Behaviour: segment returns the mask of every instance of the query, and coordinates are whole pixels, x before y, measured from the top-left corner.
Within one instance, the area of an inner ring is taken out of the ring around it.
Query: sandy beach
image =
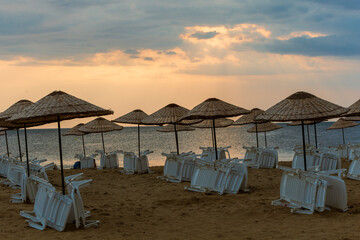
[[[13,190],[1,184],[0,199],[0,239],[153,239],[360,239],[360,232],[358,224],[360,220],[360,182],[352,180],[345,179],[348,195],[348,201],[349,211],[343,212],[334,210],[308,215],[292,214],[288,208],[271,206],[271,201],[279,198],[279,188],[282,171],[278,169],[249,169],[249,182],[250,193],[240,193],[236,195],[224,195],[197,193],[184,190],[191,183],[170,183],[156,178],[162,174],[163,167],[151,167],[152,173],[140,175],[123,175],[117,170],[65,170],[66,176],[84,171],[85,179],[90,178],[94,180],[92,185],[81,190],[86,210],[91,210],[91,219],[97,219],[101,221],[99,228],[75,229],[74,225],[68,225],[64,233],[48,228],[44,232],[28,227],[24,218],[19,215],[20,210],[32,210],[33,204],[15,204],[9,202],[10,195],[20,190]],[[60,170],[48,171],[50,182],[60,190]],[[282,162],[281,165],[290,166],[290,162]],[[343,162],[343,167],[349,167],[349,162]]]

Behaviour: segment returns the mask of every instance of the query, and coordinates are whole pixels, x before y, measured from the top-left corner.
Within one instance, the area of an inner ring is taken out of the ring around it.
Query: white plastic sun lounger
[[[356,180],[360,180],[360,151],[352,151],[353,159],[350,166],[348,171],[347,178],[353,179]]]
[[[247,180],[247,168],[245,164],[241,163],[231,163],[227,164],[219,162],[215,164],[217,166],[201,166],[195,169],[191,181],[190,187],[185,187],[186,190],[198,192],[216,192],[221,195],[225,193],[236,194],[241,190],[246,190]]]
[[[315,173],[316,172],[306,172],[300,169],[295,169],[284,167],[278,167],[284,171],[281,182],[280,189],[280,199],[273,201],[271,205],[278,206],[285,206],[291,208],[291,212],[296,213],[311,214],[315,211],[321,212],[328,208],[335,208],[343,211],[347,211],[347,196],[345,183],[340,176],[343,170],[324,171]],[[338,176],[330,176],[335,173]]]
[[[115,151],[108,153],[104,153],[104,151],[100,150],[96,150],[95,152],[100,154],[101,155],[100,160],[100,165],[99,169],[108,169],[117,168],[119,167],[117,153],[122,152],[120,151]]]
[[[169,181],[174,182],[181,182],[183,174],[187,174],[187,170],[185,169],[184,164],[185,164],[183,160],[180,160],[184,157],[194,156],[194,153],[190,151],[191,152],[182,153],[178,156],[176,152],[171,152],[170,154],[164,153],[161,154],[166,157],[166,159],[164,167],[164,175],[157,178],[167,180]]]
[[[347,144],[343,145],[345,144],[340,144],[336,146],[330,146],[329,149],[330,147],[330,152],[332,152],[338,155],[339,157],[340,158],[344,159],[348,159],[349,155],[349,145]]]
[[[84,156],[83,154],[77,154],[76,153],[75,158],[79,159],[80,163],[80,168],[83,169],[91,168],[95,168],[94,158],[98,155],[97,154],[93,154],[89,156],[85,157]]]
[[[139,159],[134,152],[130,152],[120,151],[118,152],[124,154],[123,165],[123,172],[126,174],[138,174],[149,173],[150,171],[149,167],[149,163],[147,155],[153,153],[153,151],[147,150],[140,153],[141,155]]]
[[[200,147],[199,149],[203,150],[200,158],[204,161],[209,162],[213,162],[216,160],[215,149],[216,148],[210,147]],[[219,160],[226,159],[230,159],[230,154],[228,149],[232,147],[230,146],[226,146],[228,147],[220,147],[217,149],[218,159]]]
[[[326,153],[322,153],[320,158],[319,169],[321,171],[326,171],[340,169],[341,167],[341,160],[338,156],[337,154],[328,152]]]
[[[63,195],[55,191],[55,188],[49,183],[39,178],[31,177],[33,180],[38,182],[38,192],[37,192],[33,211],[21,211],[20,215],[27,218],[30,226],[43,231],[48,226],[53,228],[59,231],[63,231],[65,228],[67,223],[71,223],[75,222],[76,228],[78,228],[82,225],[86,228],[92,226],[97,226],[100,222],[96,220],[87,220],[86,218],[90,216],[90,211],[85,211],[79,189],[89,185],[92,181],[91,179],[87,180],[75,181],[81,177],[82,173],[64,178],[67,184],[67,188],[70,193],[69,195]]]
[[[349,161],[353,161],[354,159],[358,159],[359,154],[355,155],[356,152],[360,152],[360,144],[355,144],[350,146],[348,151],[349,153],[349,157],[348,159]]]

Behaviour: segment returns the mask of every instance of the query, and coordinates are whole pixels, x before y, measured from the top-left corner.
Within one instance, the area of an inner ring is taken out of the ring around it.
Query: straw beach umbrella
[[[83,147],[84,157],[86,157],[86,154],[84,140],[84,135],[87,134],[83,132],[78,129],[84,125],[85,124],[81,123],[79,124],[78,124],[61,135],[66,136],[72,135],[75,136],[80,136],[82,137],[82,141]]]
[[[211,130],[213,147],[215,146],[214,139],[213,124],[211,119],[206,119],[208,120],[204,120],[201,122],[196,124],[192,124],[191,126],[197,128],[210,128]],[[215,119],[215,128],[224,128],[232,125],[234,121],[230,119],[222,118],[217,118],[219,119]]]
[[[111,121],[119,123],[138,124],[138,155],[140,159],[141,146],[140,141],[140,125],[142,124],[142,120],[143,120],[149,116],[146,113],[139,109],[137,109]]]
[[[359,124],[353,121],[349,121],[345,120],[342,118],[340,118],[333,124],[328,128],[327,129],[327,130],[342,129],[342,133],[343,143],[345,146],[345,139],[344,128],[354,127],[355,126],[359,125]]]
[[[115,131],[119,131],[123,129],[123,127],[116,124],[108,120],[101,117],[97,118],[80,127],[79,130],[86,133],[101,133],[103,149],[104,153],[106,152],[105,149],[104,139],[103,134],[105,132]]]
[[[180,120],[203,119],[211,119],[213,124],[214,137],[215,147],[215,151],[216,159],[218,158],[217,153],[216,133],[215,128],[215,119],[220,118],[233,117],[249,113],[251,112],[247,110],[236,106],[223,101],[216,98],[210,98],[196,106],[184,116]]]
[[[257,124],[262,122],[260,121],[255,121],[255,117],[260,114],[264,112],[264,111],[258,108],[253,108],[250,112],[249,114],[244,115],[234,122],[233,125],[242,125],[251,124],[255,124],[255,129],[257,129]],[[256,130],[256,139],[257,147],[259,147],[258,138],[258,133]]]
[[[94,116],[98,116],[112,114],[113,111],[104,109],[99,107],[61,91],[55,91],[42,98],[30,106],[20,113],[11,117],[8,121],[25,124],[32,123],[47,123],[58,122],[59,151],[60,157],[62,188],[63,195],[65,193],[65,189],[63,167],[62,148],[60,126],[60,121],[72,119],[77,118],[82,118]]]
[[[276,130],[282,128],[282,127],[278,125],[271,122],[267,122],[265,123],[261,123],[256,126],[254,126],[247,130],[247,132],[251,133],[258,132],[264,132],[265,142],[265,146],[267,149],[267,143],[266,132],[268,132]]]
[[[160,109],[152,114],[148,117],[143,120],[142,123],[147,124],[157,125],[168,124],[172,124],[174,127],[175,137],[176,141],[177,153],[179,156],[179,147],[178,142],[177,125],[180,124],[190,124],[200,122],[198,121],[185,121],[179,122],[180,118],[190,111],[189,110],[183,107],[173,103],[171,103]]]
[[[3,112],[0,113],[0,125],[1,127],[5,127],[11,129],[16,129],[17,133],[18,145],[20,161],[22,161],[21,142],[20,144],[19,128],[25,127],[24,130],[26,133],[26,126],[23,125],[25,124],[15,124],[8,122],[4,121],[7,119],[11,118],[12,116],[17,114],[21,112],[28,107],[34,103],[28,100],[20,100],[11,106]],[[6,136],[6,140],[7,138],[7,134],[5,130]],[[27,141],[26,144],[27,146]]]
[[[305,147],[304,124],[304,120],[312,120],[327,119],[337,117],[347,112],[349,110],[347,109],[317,97],[316,96],[306,92],[296,92],[285,99],[276,104],[261,114],[256,117],[254,120],[287,122],[288,121],[301,121],[302,123],[303,150],[304,156],[304,167],[305,171],[307,170],[306,165],[306,151]]]
[[[360,99],[357,101],[348,108],[349,110],[344,116],[352,117],[357,116],[359,116],[360,118]]]

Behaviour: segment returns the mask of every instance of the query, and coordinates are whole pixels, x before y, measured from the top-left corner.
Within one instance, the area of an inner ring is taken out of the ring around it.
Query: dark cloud
[[[218,34],[216,31],[208,32],[197,31],[196,33],[190,35],[191,37],[199,39],[210,39],[214,37]]]
[[[144,60],[147,61],[153,61],[155,60],[151,57],[145,57]]]
[[[348,57],[356,56],[360,56],[360,43],[349,38],[351,36],[329,36],[312,38],[306,37],[300,37],[292,38],[288,40],[273,40],[266,42],[262,44],[250,44],[251,48],[255,49],[259,51],[276,53],[283,54],[292,54],[310,56],[350,56]]]
[[[138,50],[132,49],[128,49],[122,52],[124,52],[124,53],[132,55],[137,55],[141,52],[136,51]]]
[[[173,51],[168,51],[164,54],[169,55],[176,55],[177,53]]]

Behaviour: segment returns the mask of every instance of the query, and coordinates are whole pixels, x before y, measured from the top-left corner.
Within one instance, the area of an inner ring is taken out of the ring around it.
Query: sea
[[[162,153],[176,152],[176,147],[175,134],[172,132],[166,133],[155,131],[159,127],[147,126],[142,126],[140,130],[141,138],[141,150],[150,150],[154,152],[148,156],[150,166],[162,166],[165,162],[165,158]],[[59,152],[58,129],[34,129],[28,128],[27,133],[29,158],[46,159],[50,162],[54,162],[59,165]],[[216,128],[217,146],[222,147],[232,146],[229,150],[231,158],[243,158],[245,153],[243,146],[256,146],[256,134],[246,132],[253,125],[244,125],[242,126],[233,126],[225,128]],[[301,126],[289,126],[285,123],[277,123],[283,128],[270,132],[266,133],[268,147],[279,147],[278,151],[279,161],[291,161],[294,154],[293,150],[294,146],[302,144],[302,133]],[[105,152],[111,152],[116,150],[120,150],[138,153],[138,142],[137,127],[124,127],[122,131],[108,132],[104,133]],[[191,151],[201,154],[199,147],[208,147],[212,146],[212,137],[211,129],[197,129],[193,131],[178,132],[179,148],[181,153]],[[78,136],[62,136],[62,147],[64,167],[71,168],[77,160],[75,154],[83,154],[82,139]],[[343,140],[341,129],[335,130],[325,130],[334,123],[332,122],[323,122],[316,125],[318,143],[319,149],[325,149],[331,146],[342,144]],[[92,133],[84,136],[86,155],[94,154],[96,150],[102,150],[102,142],[100,133]],[[360,126],[344,129],[346,143],[360,143]],[[8,139],[10,156],[15,156],[19,155],[18,143],[16,131],[8,131]],[[314,125],[305,126],[305,138],[307,143],[315,144],[314,131]],[[21,150],[24,155],[22,160],[25,161],[25,140],[24,131],[20,129],[20,136]],[[6,154],[6,147],[5,136],[0,136],[0,154]],[[259,146],[264,148],[264,133],[259,133]],[[118,154],[120,166],[122,166],[123,155]],[[69,129],[61,129],[61,134]],[[95,157],[98,164],[100,156]]]

